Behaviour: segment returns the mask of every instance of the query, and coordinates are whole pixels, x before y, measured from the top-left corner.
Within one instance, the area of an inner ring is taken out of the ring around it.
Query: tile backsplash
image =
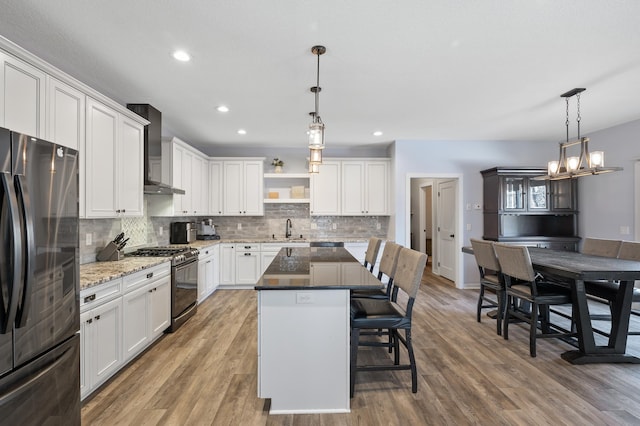
[[[309,204],[299,203],[281,204],[265,204],[264,216],[219,216],[213,218],[217,233],[223,238],[285,238],[286,219],[292,219],[292,236],[313,239],[368,238],[372,236],[387,238],[390,216],[310,216]],[[130,251],[142,246],[169,244],[169,235],[170,223],[174,221],[198,221],[211,216],[193,217],[144,217],[135,218],[95,219],[80,219],[80,264],[94,262],[97,253],[120,232],[125,232],[126,237],[130,238],[124,251]],[[91,244],[87,245],[87,233],[91,233]]]

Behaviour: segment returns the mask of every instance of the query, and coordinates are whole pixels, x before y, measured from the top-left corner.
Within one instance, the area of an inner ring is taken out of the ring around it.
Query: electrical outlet
[[[317,224],[315,223],[311,223],[310,228],[310,229],[315,230],[317,229]]]
[[[335,230],[337,229],[337,224],[335,223],[332,224],[332,229]]]
[[[472,229],[472,225],[469,223],[466,224],[466,229],[467,231],[471,231]]]
[[[380,223],[376,223],[376,229],[379,230],[381,229],[381,225]]]
[[[623,235],[629,235],[630,233],[630,227],[628,226],[620,226],[620,234]]]
[[[161,226],[159,226],[158,231],[159,236],[162,236],[163,234],[163,227]]]
[[[466,205],[466,210],[471,210],[471,205],[472,204],[468,203]]]
[[[240,223],[237,224],[237,229],[240,230],[242,230],[242,224]]]
[[[86,234],[86,246],[90,246],[92,243],[92,233],[90,232]]]
[[[479,210],[481,209],[481,205],[480,203],[476,203],[473,205],[473,209],[475,210]]]

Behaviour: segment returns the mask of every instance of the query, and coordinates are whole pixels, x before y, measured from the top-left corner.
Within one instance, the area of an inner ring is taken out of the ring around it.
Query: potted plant
[[[273,166],[275,166],[274,172],[277,173],[282,173],[283,169],[281,168],[284,166],[284,162],[278,158],[274,158],[271,164]]]

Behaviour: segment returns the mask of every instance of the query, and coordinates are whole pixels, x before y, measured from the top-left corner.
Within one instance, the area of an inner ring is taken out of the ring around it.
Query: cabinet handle
[[[211,261],[207,261],[206,264],[211,263]]]
[[[98,315],[96,316],[95,317],[96,322],[98,319],[99,321],[101,316],[99,315]]]
[[[86,321],[87,324],[90,324],[94,321],[92,320],[94,319],[90,318],[87,320]]]
[[[153,291],[153,289],[148,290],[149,293],[152,293]]]
[[[126,211],[126,209],[122,209],[122,213],[125,213]]]
[[[147,279],[152,278],[154,274],[155,273],[151,272],[146,275]]]
[[[251,249],[252,246],[244,246],[245,249]]]
[[[96,294],[92,294],[92,295],[87,296],[84,298],[84,302],[87,303],[96,299]]]
[[[121,213],[121,211],[122,210],[118,209],[117,208],[116,213]]]
[[[251,256],[251,253],[244,253],[244,256]]]

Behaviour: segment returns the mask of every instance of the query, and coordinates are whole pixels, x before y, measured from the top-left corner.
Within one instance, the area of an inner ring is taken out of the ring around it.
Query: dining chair
[[[380,261],[379,270],[377,277],[379,280],[383,281],[384,276],[386,276],[386,288],[379,290],[355,290],[351,293],[351,297],[382,299],[390,299],[393,286],[393,282],[399,254],[402,246],[390,241],[386,241]]]
[[[369,269],[372,273],[377,260],[378,255],[381,244],[381,239],[372,236],[369,240],[368,246],[365,255],[364,266]]]
[[[618,281],[597,281],[593,282],[589,281],[585,283],[585,290],[588,295],[592,295],[604,301],[608,304],[611,310],[613,306],[613,302],[617,296],[620,285]],[[621,259],[640,261],[640,242],[622,241],[619,250],[617,257]],[[633,290],[632,303],[640,303],[640,288],[635,287]],[[629,331],[627,335],[640,335],[640,331]],[[631,314],[633,315],[640,316],[640,311],[632,309]],[[604,316],[598,316],[600,320],[606,319],[610,320],[611,316],[604,318]]]
[[[427,260],[427,255],[408,248],[401,248],[398,258],[394,280],[394,288],[400,289],[406,296],[407,303],[404,307],[392,300],[356,298],[351,300],[351,346],[350,369],[350,394],[353,398],[355,387],[356,372],[364,371],[399,370],[411,370],[412,392],[417,393],[417,370],[412,341],[411,329],[413,308]],[[389,329],[392,334],[393,355],[393,364],[371,365],[361,366],[357,365],[358,350],[359,346],[387,346],[387,343],[379,342],[360,342],[361,330],[370,330],[372,329]],[[406,349],[409,359],[409,364],[400,364],[399,346],[401,342]],[[398,330],[404,330],[405,336],[401,336]]]
[[[498,335],[502,335],[502,320],[504,316],[505,298],[505,289],[504,280],[502,276],[498,259],[491,241],[476,239],[472,238],[470,240],[480,275],[480,288],[476,313],[477,322],[481,322],[481,309],[490,308],[496,309],[496,331]],[[488,292],[494,294],[495,297],[485,294]]]
[[[622,243],[622,241],[618,240],[603,239],[595,238],[584,238],[582,246],[581,253],[589,255],[599,256],[606,257],[611,257],[613,258],[617,257]]]
[[[576,334],[550,322],[549,305],[566,305],[571,306],[572,301],[570,288],[553,283],[540,280],[535,274],[527,247],[500,243],[493,243],[505,282],[505,288],[507,299],[503,325],[503,339],[508,340],[509,324],[512,317],[529,324],[530,348],[529,347],[531,357],[536,357],[536,338],[554,338],[572,336]],[[522,302],[528,302],[531,311],[524,311]],[[540,321],[541,333],[536,332]]]

